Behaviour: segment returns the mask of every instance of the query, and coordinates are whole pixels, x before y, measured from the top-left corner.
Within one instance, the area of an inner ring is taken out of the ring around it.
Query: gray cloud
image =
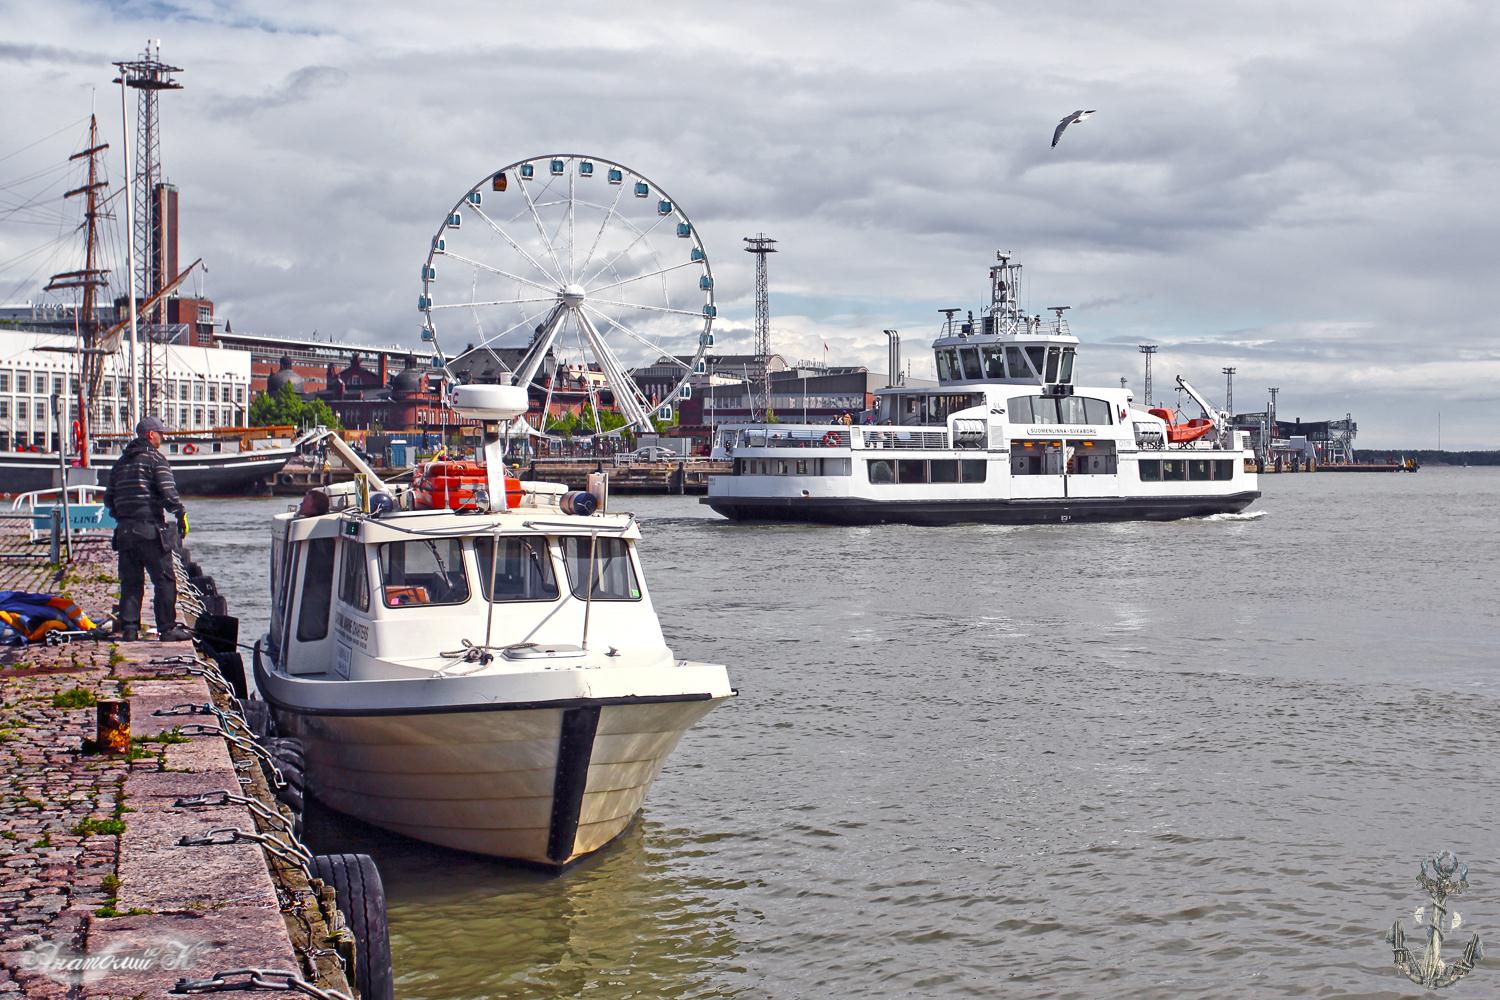
[[[1183,370],[1201,386],[1217,386],[1222,364],[1240,368],[1242,406],[1272,384],[1307,419],[1354,410],[1369,444],[1403,445],[1445,407],[1445,443],[1500,446],[1490,272],[1500,226],[1491,180],[1500,161],[1500,133],[1483,96],[1496,90],[1496,12],[1474,3],[1154,4],[1147,12],[1065,3],[1020,15],[977,0],[887,7],[834,0],[785,8],[778,16],[665,1],[641,19],[601,2],[514,8],[498,19],[490,6],[462,3],[414,16],[402,5],[200,1],[100,17],[98,8],[67,0],[37,14],[0,13],[0,63],[46,58],[70,83],[109,82],[109,59],[128,57],[145,37],[165,36],[163,55],[186,68],[184,92],[163,97],[164,163],[183,193],[185,251],[213,267],[206,287],[238,328],[414,342],[417,268],[441,216],[468,186],[503,164],[549,151],[591,152],[637,166],[681,202],[703,234],[715,267],[723,343],[749,342],[752,270],[740,237],[762,230],[783,241],[772,263],[773,336],[786,355],[821,358],[825,340],[847,359],[882,364],[882,327],[897,326],[920,370],[939,306],[978,307],[993,249],[1014,249],[1026,263],[1033,309],[1072,302],[1073,330],[1086,340],[1082,369],[1101,381],[1140,376],[1134,342],[1162,343],[1157,371]],[[31,91],[12,74],[6,85],[24,94],[6,120],[17,146],[79,116],[78,90],[53,84]],[[1050,150],[1055,120],[1078,106],[1100,111]],[[48,44],[62,36],[110,57],[59,56]]]

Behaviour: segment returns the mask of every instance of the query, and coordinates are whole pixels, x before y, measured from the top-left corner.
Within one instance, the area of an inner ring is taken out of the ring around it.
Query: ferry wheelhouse
[[[664,640],[636,551],[641,532],[632,515],[595,509],[599,495],[505,477],[498,424],[526,410],[524,387],[458,386],[454,391],[455,408],[486,421],[483,463],[438,462],[421,467],[411,488],[388,487],[363,468],[365,481],[312,490],[297,511],[275,517],[271,551],[272,620],[254,656],[257,690],[273,709],[281,732],[302,740],[308,791],[327,805],[375,825],[442,846],[558,868],[609,844],[630,823],[683,732],[733,694],[724,665],[679,660]],[[362,461],[352,451],[340,456],[358,470]]]
[[[1203,413],[1188,419],[1169,409],[1138,403],[1126,387],[1077,387],[1073,376],[1080,343],[1063,317],[1067,307],[1054,307],[1052,321],[1023,314],[1016,297],[1022,266],[1002,252],[990,270],[991,302],[980,318],[957,319],[950,309],[933,345],[938,377],[936,389],[894,385],[877,391],[872,422],[830,426],[778,423],[725,425],[716,434],[714,457],[733,461],[733,474],[713,477],[703,502],[728,519],[867,524],[894,522],[935,525],[971,522],[1018,524],[1180,518],[1241,511],[1260,496],[1247,436],[1179,375],[1176,383]]]

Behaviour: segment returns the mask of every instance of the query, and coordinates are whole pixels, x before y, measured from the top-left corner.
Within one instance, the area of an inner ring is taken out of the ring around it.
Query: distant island
[[[1448,465],[1453,466],[1500,466],[1500,450],[1453,451],[1428,449],[1408,450],[1374,449],[1356,449],[1354,453],[1357,462],[1380,462],[1407,457],[1414,458],[1422,466]]]

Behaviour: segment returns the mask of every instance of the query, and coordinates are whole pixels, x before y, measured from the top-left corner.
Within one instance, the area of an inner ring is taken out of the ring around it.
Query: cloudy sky
[[[437,222],[462,192],[499,166],[550,152],[588,152],[633,166],[668,189],[697,225],[715,267],[719,349],[749,349],[754,274],[741,237],[763,231],[781,241],[771,264],[772,348],[789,357],[884,366],[884,327],[900,328],[915,374],[931,374],[929,341],[942,306],[979,309],[995,249],[1014,250],[1026,265],[1030,311],[1070,303],[1084,382],[1142,381],[1136,343],[1158,343],[1157,387],[1179,371],[1220,400],[1224,365],[1236,365],[1235,409],[1258,408],[1276,384],[1283,418],[1355,415],[1364,447],[1435,447],[1440,414],[1444,447],[1500,448],[1500,346],[1493,332],[1500,133],[1492,98],[1500,81],[1500,7],[1459,2],[1047,4],[806,1],[790,4],[500,2],[407,4],[208,0],[132,3],[0,2],[0,298],[13,303],[37,294],[28,250],[57,236],[45,213],[15,211],[45,179],[23,182],[77,148],[92,91],[115,140],[120,110],[111,67],[157,36],[186,89],[162,98],[165,175],[182,189],[184,254],[208,264],[200,286],[238,330],[415,344],[417,275]],[[1055,122],[1078,107],[1099,111],[1049,149]]]

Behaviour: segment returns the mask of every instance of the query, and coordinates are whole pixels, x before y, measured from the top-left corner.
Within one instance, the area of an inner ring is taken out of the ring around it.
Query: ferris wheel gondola
[[[468,373],[478,366],[513,384],[526,386],[533,397],[533,430],[544,433],[554,413],[565,410],[588,415],[580,433],[597,436],[653,429],[653,420],[670,419],[676,402],[691,396],[690,382],[711,342],[715,312],[712,270],[698,231],[675,198],[640,173],[607,159],[577,154],[553,154],[520,160],[488,175],[462,195],[439,225],[421,273],[422,338],[435,346],[434,360],[452,381],[472,380]],[[470,343],[461,356],[443,352],[442,339]]]

